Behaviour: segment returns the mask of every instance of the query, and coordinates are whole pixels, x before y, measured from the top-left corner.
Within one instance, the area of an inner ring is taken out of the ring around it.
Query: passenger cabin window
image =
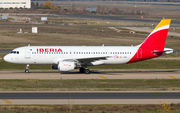
[[[15,4],[22,4],[19,2],[15,2]]]
[[[4,2],[4,4],[11,4],[11,2]]]

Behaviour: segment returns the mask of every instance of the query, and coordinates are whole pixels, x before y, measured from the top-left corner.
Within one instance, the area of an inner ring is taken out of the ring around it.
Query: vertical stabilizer
[[[164,53],[164,48],[168,32],[170,25],[171,19],[163,19],[150,34],[145,40],[143,43],[138,46],[137,45],[138,49],[136,53],[131,59],[128,63],[130,63],[144,60],[160,56]]]
[[[153,47],[164,48],[168,32],[170,25],[171,19],[163,19],[150,34],[146,39],[141,45],[141,47]]]

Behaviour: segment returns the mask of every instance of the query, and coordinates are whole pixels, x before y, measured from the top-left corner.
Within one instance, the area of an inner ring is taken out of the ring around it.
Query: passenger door
[[[25,58],[29,59],[30,57],[30,48],[26,49],[25,50]]]

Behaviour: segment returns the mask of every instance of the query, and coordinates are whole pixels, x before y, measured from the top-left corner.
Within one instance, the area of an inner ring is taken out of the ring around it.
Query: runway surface
[[[124,16],[115,16],[103,15],[99,15],[83,14],[58,14],[58,16],[73,18],[79,18],[94,19],[109,20],[113,20],[127,22],[133,22],[147,24],[157,24],[159,23],[161,19],[157,20],[158,19],[146,18],[140,18]],[[171,27],[180,27],[180,21],[178,20],[172,20],[171,23]]]
[[[0,95],[0,105],[11,104],[16,104],[14,105],[23,104],[27,105],[32,104],[50,105],[67,104],[160,104],[160,102],[164,102],[164,101],[169,104],[172,103],[180,103],[180,92],[50,92],[18,92],[4,92],[6,93],[1,92]]]
[[[13,49],[0,49],[0,53],[10,53],[12,50]]]
[[[55,14],[55,16],[57,16],[65,18],[79,18],[83,19],[81,18],[88,19],[97,19],[109,21],[111,20],[112,21],[130,22],[136,23],[147,24],[145,25],[149,24],[152,25],[152,24],[156,25],[157,24],[162,20],[160,19],[144,18],[133,17],[123,16],[114,16],[104,15],[100,15],[84,14]],[[171,23],[171,27],[180,27],[180,21],[178,20],[172,20]],[[87,25],[90,27],[94,27],[92,26],[97,27],[129,27],[127,26],[122,26],[110,25],[112,26],[108,25],[109,26],[105,25],[93,25],[91,26]],[[13,24],[9,25],[5,24],[1,24],[0,26],[27,26],[31,26],[33,25],[23,24]],[[56,25],[52,25],[48,24],[50,25],[38,24],[40,25],[36,24],[34,25],[37,26],[65,26],[61,23],[56,23]],[[138,27],[133,25],[132,27]],[[78,25],[72,25],[75,26],[80,26]],[[149,26],[145,26],[144,27],[148,27]],[[143,26],[138,26],[141,27],[143,27]],[[149,27],[151,27],[150,25]]]
[[[80,73],[77,71],[70,72],[64,73],[60,73],[57,71],[36,71],[30,70],[30,73],[27,74],[22,71],[0,71],[0,79],[180,79],[180,71],[93,71],[92,69],[91,74],[89,74]]]
[[[64,92],[66,93],[62,92],[58,93],[59,92],[52,92],[54,93],[48,92],[37,93],[33,92],[13,93],[2,93],[1,91],[0,95],[0,99],[180,99],[180,92],[127,92],[129,93],[123,92],[68,92],[70,93]]]

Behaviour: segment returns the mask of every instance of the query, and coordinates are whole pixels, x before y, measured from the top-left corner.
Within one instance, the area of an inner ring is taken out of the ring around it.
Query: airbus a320
[[[35,64],[40,65],[47,64],[51,65],[53,69],[57,69],[61,72],[66,71],[70,71],[75,69],[78,68],[81,73],[89,74],[90,72],[88,68],[86,67],[91,66],[98,65],[119,64],[125,64],[137,62],[157,57],[168,54],[173,53],[173,49],[168,48],[164,48],[171,20],[172,19],[163,19],[155,28],[144,41],[140,45],[134,46],[30,46],[20,47],[15,49],[10,53],[5,56],[4,59],[6,62],[18,64],[26,64],[26,66],[25,73],[29,73],[29,65],[33,64],[34,65]]]

